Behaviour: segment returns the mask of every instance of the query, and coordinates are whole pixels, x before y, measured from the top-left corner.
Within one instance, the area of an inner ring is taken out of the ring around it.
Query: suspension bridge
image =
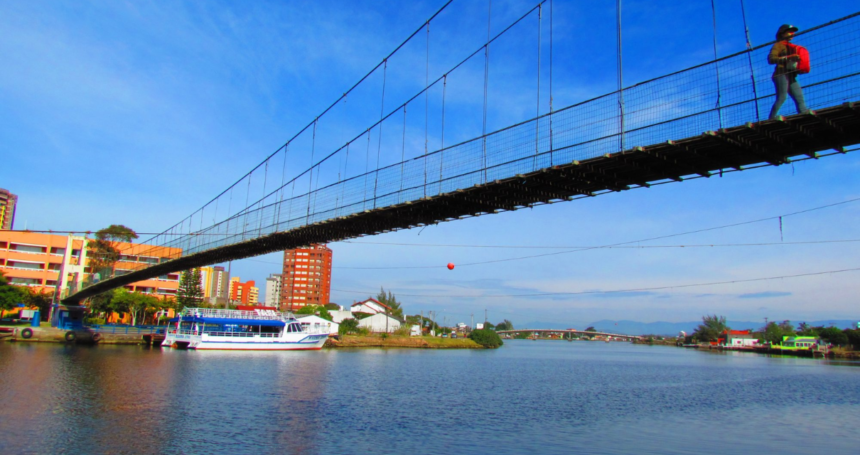
[[[772,42],[629,86],[623,86],[619,40],[619,90],[572,105],[541,112],[527,120],[487,133],[487,86],[491,47],[520,21],[543,20],[546,2],[540,2],[497,35],[489,37],[476,51],[431,82],[428,72],[423,89],[403,103],[386,111],[385,89],[388,63],[399,47],[324,112],[241,179],[185,219],[143,243],[149,246],[137,254],[161,258],[136,270],[95,283],[63,299],[70,304],[108,290],[167,273],[318,243],[324,243],[635,189],[847,153],[860,137],[860,12],[798,33],[794,42],[808,48],[813,58],[813,71],[801,78],[809,112],[767,119],[774,97],[768,56]],[[483,132],[474,138],[449,145],[444,144],[447,87],[465,62],[484,58]],[[347,96],[373,73],[383,75],[381,114],[344,145],[324,154],[317,150],[317,129],[334,107],[346,105]],[[423,149],[407,158],[407,113],[424,112]],[[441,145],[432,151],[427,144],[430,105],[440,106]],[[287,175],[297,157],[310,155],[310,167]],[[405,43],[426,32],[428,45],[433,15]],[[382,153],[400,158],[386,164],[379,161]]]

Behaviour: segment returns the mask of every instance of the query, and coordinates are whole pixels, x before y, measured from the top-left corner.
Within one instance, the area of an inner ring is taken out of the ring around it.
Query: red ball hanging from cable
[[[452,263],[448,263],[447,266],[447,267],[449,270],[453,270],[455,267],[456,266]]]

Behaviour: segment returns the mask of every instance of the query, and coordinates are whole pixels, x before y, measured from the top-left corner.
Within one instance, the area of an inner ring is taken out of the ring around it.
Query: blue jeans
[[[783,74],[773,76],[773,80],[775,87],[776,95],[776,99],[770,114],[770,119],[774,119],[779,115],[779,111],[786,99],[787,94],[789,93],[795,104],[798,113],[804,114],[808,111],[800,84],[796,80],[796,74]]]

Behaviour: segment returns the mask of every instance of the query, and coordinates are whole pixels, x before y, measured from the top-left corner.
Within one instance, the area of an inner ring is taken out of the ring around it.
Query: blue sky
[[[142,232],[161,232],[209,201],[302,129],[431,16],[445,2],[91,2],[32,1],[0,3],[0,53],[4,61],[0,76],[0,185],[19,195],[17,229],[94,230],[119,222]],[[696,287],[678,286],[858,268],[858,243],[794,244],[789,243],[859,239],[860,201],[783,218],[782,233],[776,220],[628,245],[503,262],[485,262],[591,246],[628,242],[778,216],[860,197],[858,154],[847,155],[619,193],[331,244],[335,255],[332,300],[343,305],[375,293],[381,285],[400,297],[408,313],[436,311],[450,323],[482,318],[485,309],[493,322],[506,318],[520,324],[538,320],[575,328],[596,320],[689,321],[713,312],[735,320],[857,319],[858,272]],[[624,1],[622,10],[625,86],[714,59],[711,1]],[[576,2],[556,0],[553,5],[553,103],[557,109],[616,89],[615,1]],[[487,131],[533,117],[536,111],[537,19],[534,15],[491,49]],[[487,35],[487,2],[455,0],[430,27],[430,80],[478,48]],[[782,22],[807,28],[856,12],[856,1],[746,1],[748,23],[753,46],[770,41]],[[381,77],[377,72],[320,126],[318,150],[333,151],[378,119]],[[483,56],[451,77],[446,145],[481,133]],[[385,104],[393,106],[423,88],[427,45],[422,34],[389,61]],[[721,57],[744,49],[740,2],[717,0],[717,51]],[[269,273],[279,272],[280,254],[233,262],[233,274],[262,284]],[[495,34],[538,2],[493,1],[490,31]],[[549,5],[541,25],[541,110],[546,113],[549,97]],[[557,247],[553,249],[469,248],[450,245]],[[409,137],[409,148],[423,149],[423,130]],[[760,246],[693,246],[782,242]],[[441,139],[435,130],[428,134],[431,148]]]

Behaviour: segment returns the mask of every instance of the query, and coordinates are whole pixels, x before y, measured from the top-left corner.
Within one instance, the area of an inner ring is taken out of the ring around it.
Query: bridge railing
[[[480,137],[312,189],[282,187],[223,220],[209,224],[204,216],[149,240],[152,245],[181,249],[183,256],[201,252],[280,232],[286,232],[320,222],[392,205],[415,201],[577,160],[582,161],[622,150],[696,136],[703,132],[767,119],[774,98],[773,67],[766,61],[772,42],[757,47],[625,88]],[[799,77],[809,109],[815,109],[860,100],[860,18],[859,13],[797,34],[794,42],[808,48],[812,57],[812,72]],[[795,113],[790,101],[783,106],[782,113]],[[319,164],[310,170],[310,179],[319,174]],[[183,229],[196,231],[188,235],[175,235]]]

